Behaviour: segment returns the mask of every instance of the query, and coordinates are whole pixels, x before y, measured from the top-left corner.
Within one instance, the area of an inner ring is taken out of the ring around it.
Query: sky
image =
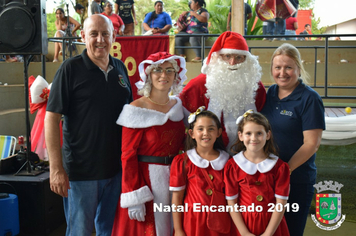
[[[331,25],[338,23],[347,21],[351,19],[355,19],[356,18],[355,9],[356,4],[355,0],[315,0],[315,6],[313,10],[315,18],[320,18],[320,21],[321,19],[319,26],[320,27]]]

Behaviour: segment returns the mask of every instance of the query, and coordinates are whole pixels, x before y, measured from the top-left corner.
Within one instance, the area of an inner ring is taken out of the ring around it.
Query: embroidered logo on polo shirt
[[[291,116],[293,115],[293,112],[285,110],[283,110],[279,113],[282,115]]]
[[[118,75],[119,79],[119,83],[122,87],[126,88],[127,86],[126,82],[125,81],[123,76],[122,75]]]

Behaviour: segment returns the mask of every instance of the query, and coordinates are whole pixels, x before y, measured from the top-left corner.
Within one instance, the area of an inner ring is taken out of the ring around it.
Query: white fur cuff
[[[122,193],[121,196],[120,206],[123,208],[126,208],[141,204],[153,200],[153,196],[148,186],[144,186],[139,189],[131,192],[126,193]]]

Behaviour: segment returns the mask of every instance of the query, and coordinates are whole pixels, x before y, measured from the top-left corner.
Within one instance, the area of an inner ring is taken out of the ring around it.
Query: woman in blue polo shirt
[[[159,0],[155,2],[154,6],[155,10],[151,12],[146,15],[143,23],[143,27],[145,31],[151,31],[153,35],[154,34],[168,34],[168,32],[172,26],[172,23],[171,18],[168,13],[164,12],[163,11],[163,2]]]
[[[322,132],[325,128],[324,107],[321,97],[310,87],[305,84],[309,76],[304,69],[299,51],[291,44],[285,43],[275,50],[271,60],[271,74],[276,84],[272,85],[268,90],[266,104],[261,112],[265,115],[271,123],[273,135],[279,150],[279,157],[289,165],[291,176],[290,182],[291,188],[288,203],[298,203],[299,207],[299,212],[285,212],[286,219],[291,236],[302,236],[306,222],[314,192],[313,186],[316,180],[316,168],[315,161],[316,153],[321,141]]]

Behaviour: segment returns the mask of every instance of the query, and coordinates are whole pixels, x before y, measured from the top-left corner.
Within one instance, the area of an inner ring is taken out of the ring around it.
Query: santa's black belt
[[[174,157],[165,156],[165,157],[150,156],[142,155],[138,155],[138,161],[151,163],[162,164],[168,165],[172,163]]]

